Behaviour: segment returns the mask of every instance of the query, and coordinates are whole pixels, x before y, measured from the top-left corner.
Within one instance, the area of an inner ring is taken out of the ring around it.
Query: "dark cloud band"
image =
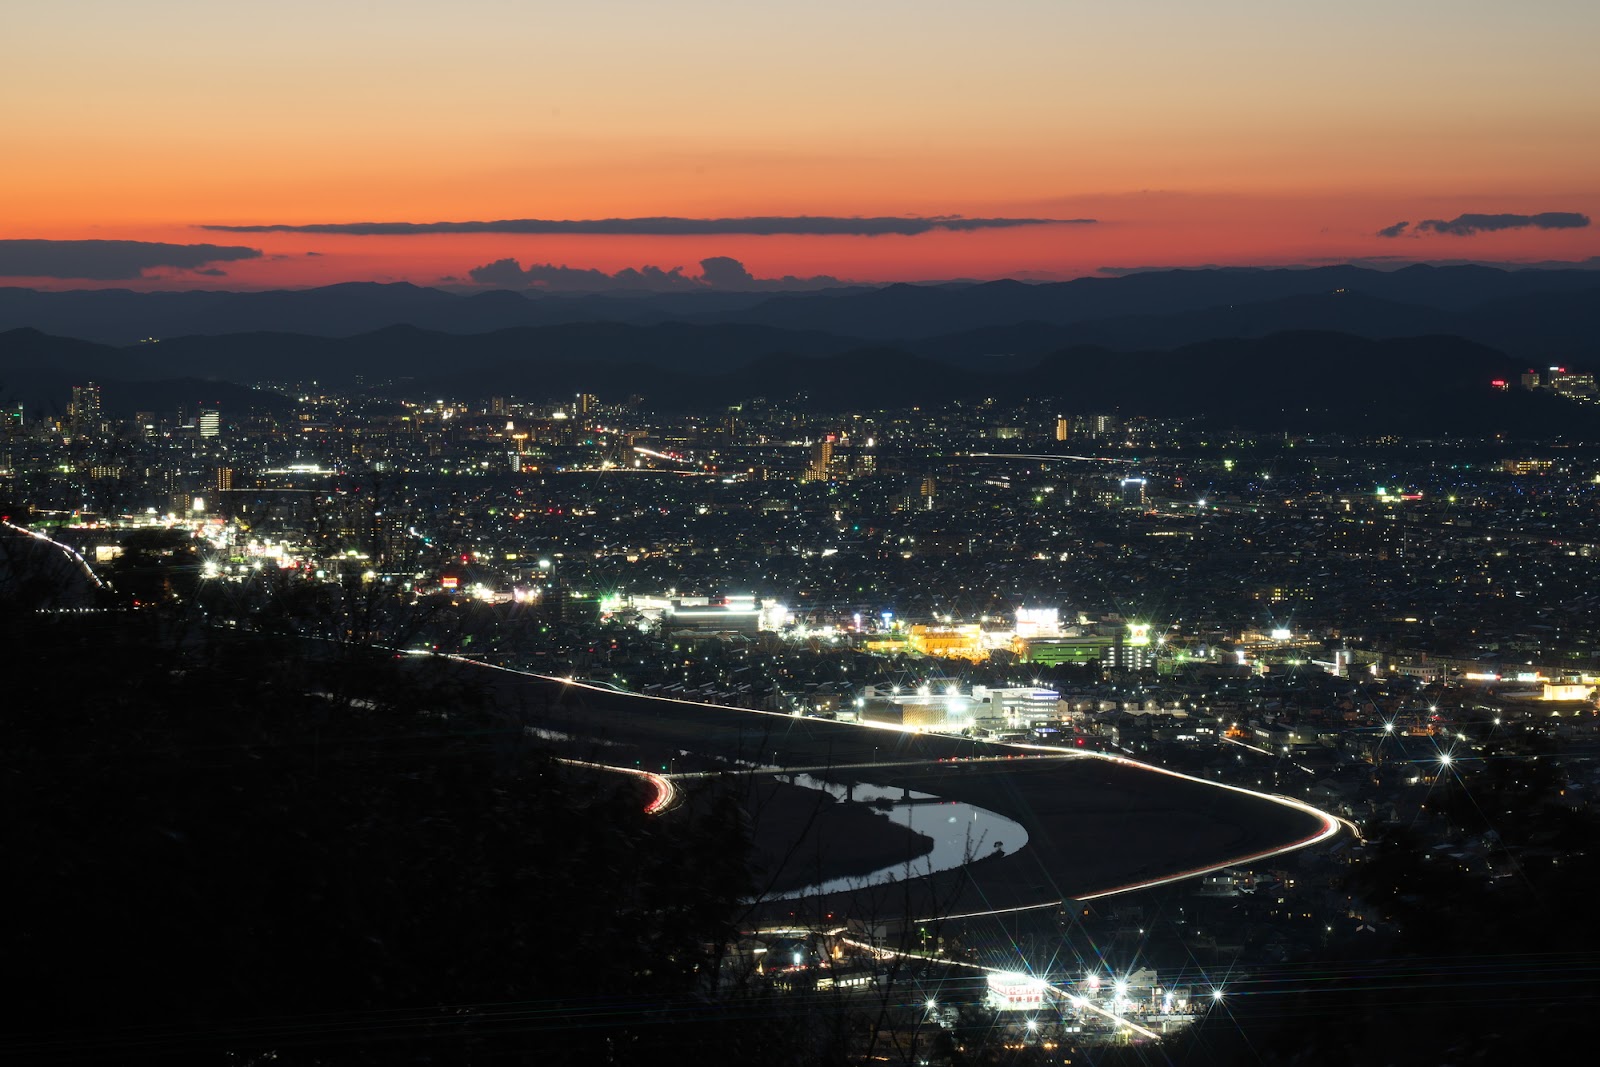
[[[1092,225],[1095,219],[969,218],[958,216],[860,218],[817,216],[764,217],[699,219],[675,217],[624,218],[589,220],[516,219],[492,221],[430,222],[376,222],[242,225],[205,224],[201,229],[233,233],[297,233],[366,236],[394,236],[440,234],[597,235],[658,236],[796,235],[913,236],[938,230],[967,231],[1049,225]]]
[[[711,289],[727,291],[772,291],[817,289],[843,285],[839,279],[829,276],[766,278],[754,277],[739,260],[723,256],[714,256],[701,260],[701,275],[687,275],[680,266],[667,270],[653,266],[626,268],[613,273],[592,269],[533,263],[524,268],[514,259],[503,259],[469,270],[468,276],[475,284],[507,288],[527,288],[548,291],[584,292],[623,291],[690,291]]]
[[[187,245],[125,240],[0,239],[0,277],[49,278],[112,281],[141,279],[147,269],[164,268],[198,271],[215,263],[258,258],[263,254],[260,250],[246,247],[199,244]],[[201,272],[213,277],[220,273],[213,269]]]
[[[1480,233],[1522,228],[1555,229],[1587,228],[1592,223],[1588,216],[1575,212],[1545,212],[1530,215],[1516,214],[1462,214],[1451,220],[1428,219],[1418,222],[1413,229],[1413,233],[1429,232],[1457,236],[1470,236]],[[1408,223],[1400,222],[1376,231],[1378,237],[1398,237],[1404,233]]]

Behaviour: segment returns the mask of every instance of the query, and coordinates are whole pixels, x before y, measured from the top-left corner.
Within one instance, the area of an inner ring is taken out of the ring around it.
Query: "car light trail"
[[[1245,743],[1236,739],[1224,736],[1218,740],[1276,759],[1281,758],[1288,759],[1286,754],[1282,755],[1263,748]],[[1314,776],[1316,772],[1311,768],[1290,760],[1289,762],[1297,769]]]
[[[1227,790],[1296,810],[1320,821],[1322,825],[1316,832],[1291,843],[1162,876],[1077,895],[1071,899],[1089,901],[1161,886],[1201,876],[1241,864],[1256,862],[1317,845],[1334,837],[1348,827],[1349,823],[1304,802],[1283,796],[1212,781],[1116,755],[1086,750],[1064,753],[1049,746],[1021,744],[1000,746],[1070,756],[1074,758],[1104,760],[1138,770],[1165,775],[1211,788]],[[552,676],[517,670],[453,655],[457,659],[513,674],[559,683],[600,693],[671,702],[745,714],[791,719],[789,714],[737,708],[704,702],[626,693],[597,686],[568,677]],[[1057,899],[1026,905],[917,919],[922,922],[1013,914],[1059,907],[1063,901]],[[850,729],[852,724],[833,723],[837,728]],[[643,774],[650,774],[623,768],[607,768]]]
[[[5,520],[0,520],[0,527],[31,538],[60,552],[76,563],[83,573],[97,589],[107,589],[107,585],[99,577],[83,556],[70,546],[63,544],[35,531],[14,524]]]
[[[645,809],[646,815],[659,815],[677,806],[682,796],[672,782],[662,775],[640,769],[623,767],[588,761],[565,758],[556,758],[555,762],[597,770],[624,774],[644,779],[650,782],[655,790],[655,796]]]
[[[1216,863],[1075,896],[1073,900],[1090,901],[1187,880],[1241,864],[1256,862],[1316,845],[1335,837],[1351,824],[1311,805],[1282,795],[1264,793],[1236,786],[1210,781],[1123,757],[1087,751],[1083,757],[1104,760],[1201,784],[1212,788],[1225,789],[1294,809],[1320,820],[1323,824],[1316,832],[1286,845],[1262,850]],[[922,922],[1013,914],[1059,907],[1063,901],[1053,900],[1028,905],[916,919]]]

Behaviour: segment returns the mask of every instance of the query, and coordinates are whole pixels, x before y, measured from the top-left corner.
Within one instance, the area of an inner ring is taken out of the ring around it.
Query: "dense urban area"
[[[209,630],[305,638],[421,659],[454,657],[623,692],[948,738],[947,760],[1004,758],[960,743],[988,741],[1028,759],[1097,752],[1308,805],[1339,824],[1317,843],[1092,900],[1068,898],[997,924],[853,914],[745,924],[723,947],[718,982],[758,983],[766,996],[816,999],[824,991],[882,1009],[840,1039],[852,1058],[901,1062],[1060,1062],[1174,1041],[1269,1033],[1270,1005],[1303,1000],[1347,959],[1414,959],[1419,974],[1488,914],[1535,952],[1557,952],[1561,922],[1536,919],[1570,893],[1563,866],[1583,871],[1600,775],[1600,448],[1584,441],[1244,431],[1208,418],[1077,411],[1066,397],[821,413],[799,396],[766,396],[691,414],[662,413],[619,380],[570,396],[409,397],[302,381],[257,384],[293,404],[270,411],[202,405],[121,416],[100,385],[82,381],[61,413],[8,410],[0,450],[4,591],[42,615],[182,617]],[[1593,375],[1551,367],[1489,388],[1594,404]],[[671,790],[713,764],[689,751],[646,751],[634,764]],[[1367,978],[1388,995],[1427,1000],[1423,981],[1403,967]],[[1505,912],[1551,934],[1538,945]]]

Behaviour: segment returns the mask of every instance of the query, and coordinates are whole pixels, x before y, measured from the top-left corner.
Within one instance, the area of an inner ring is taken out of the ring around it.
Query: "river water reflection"
[[[778,775],[777,780],[827,793],[842,802],[849,798],[859,802],[890,801],[890,807],[874,804],[874,809],[883,812],[889,819],[933,839],[933,849],[910,863],[910,878],[960,867],[966,861],[993,854],[998,846],[1008,855],[1027,845],[1028,835],[1021,825],[991,811],[961,802],[940,800],[936,795],[858,782],[853,787],[804,774]],[[907,878],[908,866],[901,862],[867,874],[842,877],[776,894],[779,899],[850,890]]]

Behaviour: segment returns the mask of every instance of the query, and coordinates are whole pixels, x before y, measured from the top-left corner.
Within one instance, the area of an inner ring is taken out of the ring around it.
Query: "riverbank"
[[[759,890],[762,897],[781,895],[836,879],[866,877],[887,867],[904,866],[915,871],[919,859],[928,855],[934,845],[933,838],[892,821],[885,813],[861,802],[842,802],[825,792],[762,777],[749,780],[744,803],[751,816]]]
[[[1262,795],[1174,775],[1139,763],[1088,756],[1045,758],[1014,748],[943,735],[918,734],[618,693],[571,683],[493,671],[502,693],[557,730],[635,748],[662,763],[685,762],[690,751],[703,763],[794,769],[828,767],[831,780],[869,781],[929,793],[986,808],[1023,825],[1031,845],[1013,854],[990,856],[959,870],[899,883],[768,905],[773,916],[844,914],[894,918],[931,917],[1049,906],[1194,874],[1300,846],[1327,832],[1328,822],[1318,814]],[[857,845],[840,844],[812,853],[806,874],[819,881],[854,873],[847,865],[879,848],[865,838]],[[769,855],[795,850],[794,822],[779,819],[758,833]],[[900,862],[890,850],[873,870]],[[848,824],[840,822],[832,836],[848,836]]]

